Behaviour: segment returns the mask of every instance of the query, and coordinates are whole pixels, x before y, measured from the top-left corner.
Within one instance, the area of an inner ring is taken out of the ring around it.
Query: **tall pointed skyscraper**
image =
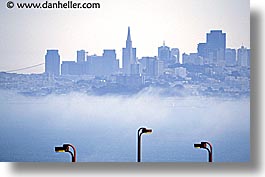
[[[132,48],[132,43],[130,31],[130,27],[128,27],[128,31],[126,43],[126,48],[123,48],[122,57],[122,63],[123,73],[127,75],[133,74],[134,72],[132,71],[134,67],[135,64],[137,64],[136,55],[136,48]]]

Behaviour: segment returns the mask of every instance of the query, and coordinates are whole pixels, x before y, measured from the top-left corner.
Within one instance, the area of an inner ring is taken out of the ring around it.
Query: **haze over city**
[[[1,1],[0,6],[1,26],[0,33],[1,37],[0,52],[2,53],[0,71],[6,71],[45,62],[44,57],[47,49],[59,49],[61,60],[65,61],[75,60],[77,50],[84,49],[91,55],[95,54],[102,55],[104,49],[115,49],[117,54],[118,59],[122,60],[122,49],[125,45],[125,39],[127,35],[127,27],[130,26],[132,30],[133,47],[137,48],[137,57],[140,58],[144,56],[157,56],[157,48],[163,44],[163,40],[169,47],[181,49],[179,54],[196,52],[198,42],[205,42],[205,33],[212,29],[222,29],[227,35],[227,47],[236,49],[243,45],[249,48],[249,31],[249,0],[220,1],[214,0],[195,1],[191,0],[183,1],[177,0],[173,1],[169,0],[165,1],[122,1],[118,0],[112,1],[100,0],[101,5],[101,9],[79,10],[28,10],[8,9],[4,6],[6,2]],[[22,71],[24,73],[40,73],[44,72],[44,66],[33,69]]]
[[[90,0],[99,4],[100,8],[90,9],[51,8],[49,9],[19,8],[18,4],[34,5],[53,2],[70,4],[80,2],[87,5],[90,1],[84,0],[49,0],[14,0],[0,3],[0,53],[0,113],[0,140],[3,153],[0,154],[0,161],[7,162],[69,162],[69,154],[56,152],[69,152],[70,143],[75,155],[77,150],[77,162],[136,162],[169,162],[250,162],[250,66],[251,62],[250,35],[250,17],[249,0],[160,0],[156,1],[146,0]],[[209,153],[207,159],[206,152],[201,149],[207,149]],[[72,162],[76,162],[76,157],[72,157]]]

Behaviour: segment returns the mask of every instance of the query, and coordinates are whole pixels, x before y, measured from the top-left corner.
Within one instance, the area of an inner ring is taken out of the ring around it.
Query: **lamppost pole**
[[[139,128],[138,131],[138,155],[137,162],[140,162],[141,160],[141,138],[142,132],[139,132],[143,129],[141,128]]]
[[[152,133],[152,129],[149,129],[142,127],[140,128],[139,128],[137,132],[138,142],[138,149],[137,158],[137,162],[141,162],[141,137],[143,133]]]
[[[205,142],[207,145],[208,143],[208,145],[210,148],[211,149],[207,148],[209,157],[209,162],[212,162],[212,155],[213,151],[212,153],[212,147],[211,143],[207,142]]]
[[[76,148],[71,144],[63,144],[63,146],[61,147],[55,147],[55,152],[66,152],[70,153],[72,160],[72,162],[76,162]],[[71,151],[70,150],[70,146],[73,150],[73,152]]]
[[[210,142],[202,142],[199,144],[194,144],[195,149],[196,148],[200,148],[205,149],[208,151],[208,162],[212,162],[213,160],[212,156],[213,150],[212,146]],[[208,144],[209,148],[207,146]]]
[[[63,145],[68,147],[68,151],[66,152],[69,152],[71,154],[72,158],[72,162],[76,162],[76,148],[71,144],[65,144]],[[72,147],[72,148],[74,152],[73,154],[69,149],[69,146]]]

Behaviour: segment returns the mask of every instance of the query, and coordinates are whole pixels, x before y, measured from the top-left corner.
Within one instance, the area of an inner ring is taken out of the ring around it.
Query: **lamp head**
[[[69,144],[63,144],[63,146],[61,147],[55,147],[55,152],[68,152],[69,150]]]
[[[151,134],[152,133],[152,129],[143,128],[142,131],[142,133]]]
[[[194,148],[206,148],[207,144],[206,142],[202,142],[199,144],[194,144]]]
[[[66,152],[66,149],[63,147],[55,147],[55,152]]]
[[[201,144],[194,144],[194,148],[201,148]]]

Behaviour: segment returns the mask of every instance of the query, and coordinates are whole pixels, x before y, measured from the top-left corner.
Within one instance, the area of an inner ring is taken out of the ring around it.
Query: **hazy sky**
[[[246,47],[250,48],[250,17],[249,0],[110,0],[74,0],[77,2],[100,2],[101,9],[75,9],[71,10],[61,9],[57,10],[53,9],[48,10],[30,9],[9,9],[5,7],[8,0],[1,0],[0,5],[0,51],[1,55],[0,62],[0,71],[10,70],[38,64],[44,62],[44,58],[47,49],[59,49],[61,60],[76,60],[76,50],[84,49],[91,54],[101,55],[104,49],[116,49],[117,57],[121,60],[121,55],[122,47],[125,47],[125,42],[127,34],[127,27],[130,26],[133,46],[137,48],[137,57],[157,55],[157,47],[162,45],[163,39],[170,48],[176,47],[180,49],[181,54],[185,52],[187,53],[196,52],[198,42],[206,42],[206,33],[213,29],[220,29],[227,33],[227,47],[234,48],[239,48],[243,43]],[[44,65],[34,69],[26,70],[22,73],[29,73],[33,72],[40,73],[44,71]],[[14,0],[14,2],[44,2],[47,0]]]

